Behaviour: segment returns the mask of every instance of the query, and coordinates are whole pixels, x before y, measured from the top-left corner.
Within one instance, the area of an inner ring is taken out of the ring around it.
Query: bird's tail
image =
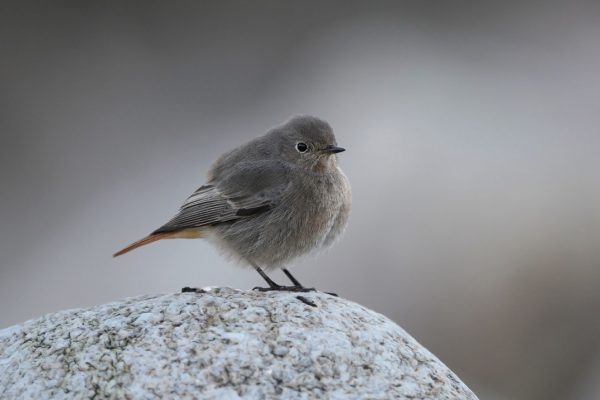
[[[114,254],[113,253],[113,257],[117,257],[124,254],[129,252],[137,248],[151,243],[160,240],[164,239],[181,238],[199,238],[204,236],[201,229],[196,228],[194,229],[187,229],[178,231],[170,232],[154,233],[147,236],[146,237],[131,244],[119,251]]]

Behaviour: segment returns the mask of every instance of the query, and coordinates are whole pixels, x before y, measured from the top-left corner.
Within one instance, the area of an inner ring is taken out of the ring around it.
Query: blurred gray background
[[[0,328],[64,308],[86,307],[136,295],[177,291],[185,285],[250,288],[263,282],[255,272],[232,266],[204,241],[163,241],[114,260],[110,254],[157,227],[174,214],[183,200],[203,182],[205,172],[216,156],[296,114],[311,113],[330,121],[345,152],[339,159],[354,188],[354,210],[344,239],[332,249],[291,266],[300,280],[363,304],[392,318],[450,366],[483,399],[599,399],[600,379],[600,2],[585,2],[305,2],[57,2],[2,2],[0,9]]]

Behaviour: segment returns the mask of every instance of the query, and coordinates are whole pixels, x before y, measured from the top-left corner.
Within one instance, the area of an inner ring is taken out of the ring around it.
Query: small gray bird
[[[172,219],[146,237],[115,253],[115,257],[157,240],[177,238],[208,238],[228,255],[255,268],[268,284],[270,288],[258,288],[263,290],[307,291],[285,267],[288,262],[313,250],[331,245],[345,228],[351,207],[351,190],[348,180],[337,164],[336,154],[346,150],[338,146],[331,127],[326,121],[310,116],[300,116],[221,156],[210,168],[206,183],[189,196]],[[269,278],[262,268],[271,269],[279,266],[292,282],[294,286],[281,286]]]

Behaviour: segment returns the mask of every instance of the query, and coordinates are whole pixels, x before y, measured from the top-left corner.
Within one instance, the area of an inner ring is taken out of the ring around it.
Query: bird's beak
[[[322,152],[330,154],[333,154],[343,152],[346,150],[343,148],[332,145],[329,145],[322,150]]]

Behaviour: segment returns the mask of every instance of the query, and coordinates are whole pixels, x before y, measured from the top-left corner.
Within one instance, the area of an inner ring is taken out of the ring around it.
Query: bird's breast
[[[218,238],[221,246],[230,252],[267,268],[286,265],[290,260],[308,253],[324,245],[328,245],[341,233],[346,222],[349,206],[349,188],[345,176],[340,176],[296,177],[291,179],[285,194],[273,208],[266,212],[238,220],[230,225],[217,227]]]
[[[290,210],[290,215],[294,215],[296,222],[297,236],[309,246],[320,247],[329,235],[334,227],[339,224],[338,217],[350,206],[350,189],[345,175],[338,173],[319,175],[312,181],[304,181],[302,188],[294,202],[293,210]]]

